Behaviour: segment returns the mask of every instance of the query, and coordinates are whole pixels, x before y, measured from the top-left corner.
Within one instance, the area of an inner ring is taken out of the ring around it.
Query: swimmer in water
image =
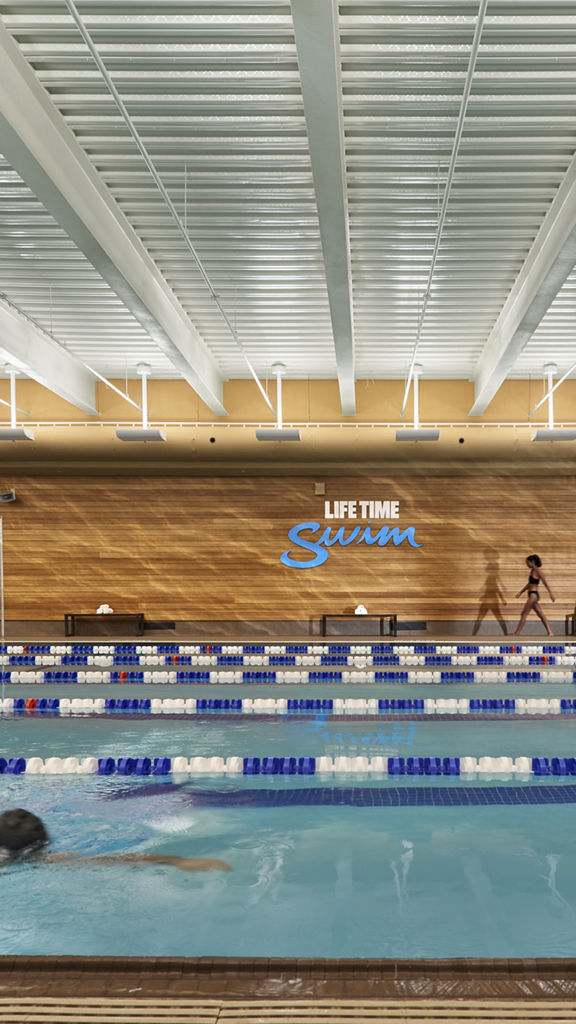
[[[158,863],[175,867],[183,871],[204,871],[219,870],[228,872],[233,870],[226,862],[217,859],[201,858],[194,859],[168,855],[118,854],[85,856],[81,854],[69,853],[52,854],[45,852],[50,840],[42,820],[27,810],[18,808],[0,813],[0,864],[15,861],[23,857],[37,857],[43,861],[66,863],[70,864],[91,862],[97,865]]]

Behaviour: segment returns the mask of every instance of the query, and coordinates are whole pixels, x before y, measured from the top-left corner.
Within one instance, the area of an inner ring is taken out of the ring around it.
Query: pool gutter
[[[576,998],[576,958],[498,959],[321,959],[205,957],[197,958],[160,957],[0,956],[0,996],[90,996],[148,998],[289,999],[462,999],[563,1000]]]

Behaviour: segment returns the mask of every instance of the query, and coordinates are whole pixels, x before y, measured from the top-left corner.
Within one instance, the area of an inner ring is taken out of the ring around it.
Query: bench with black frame
[[[65,630],[65,636],[71,637],[76,635],[76,625],[78,621],[91,621],[96,622],[100,625],[107,623],[122,621],[132,624],[136,627],[136,631],[137,635],[141,635],[144,631],[145,626],[144,621],[145,615],[141,612],[137,613],[112,613],[108,614],[96,613],[66,613],[64,618]]]
[[[358,622],[369,620],[377,620],[379,623],[379,635],[383,636],[387,635],[397,637],[397,614],[393,613],[380,613],[356,615],[357,614],[345,614],[329,613],[322,615],[322,635],[327,637],[327,628],[328,620],[347,620],[352,619]],[[384,620],[388,620],[389,626],[389,630],[388,634],[384,633]],[[366,633],[360,634],[355,630],[350,635],[356,636],[361,635],[371,636],[375,634]]]

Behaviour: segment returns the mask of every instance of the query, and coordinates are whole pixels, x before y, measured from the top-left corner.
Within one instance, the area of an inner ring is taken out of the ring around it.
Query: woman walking
[[[530,610],[534,610],[544,625],[549,636],[553,635],[548,620],[540,606],[539,585],[541,581],[548,592],[551,600],[555,603],[555,599],[541,570],[542,562],[538,555],[533,555],[526,558],[526,563],[530,571],[528,583],[515,597],[519,598],[527,590],[527,598],[517,627],[513,635],[519,635],[524,626]]]

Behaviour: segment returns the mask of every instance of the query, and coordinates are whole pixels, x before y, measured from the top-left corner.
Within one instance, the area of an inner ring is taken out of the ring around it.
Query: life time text
[[[333,531],[330,527],[322,528],[321,523],[314,521],[297,523],[288,531],[288,538],[296,547],[313,554],[312,558],[302,559],[299,552],[289,548],[280,557],[280,561],[287,567],[299,569],[313,568],[324,564],[329,556],[329,548],[336,544],[345,547],[352,545],[365,544],[381,548],[391,542],[396,546],[405,542],[413,548],[422,547],[415,539],[415,528],[411,526],[404,528],[383,526],[379,528],[371,528],[373,519],[398,519],[400,515],[400,502],[395,500],[381,501],[347,499],[324,503],[324,519],[338,519],[367,520],[366,526],[355,526],[346,536],[346,527],[340,526]]]

